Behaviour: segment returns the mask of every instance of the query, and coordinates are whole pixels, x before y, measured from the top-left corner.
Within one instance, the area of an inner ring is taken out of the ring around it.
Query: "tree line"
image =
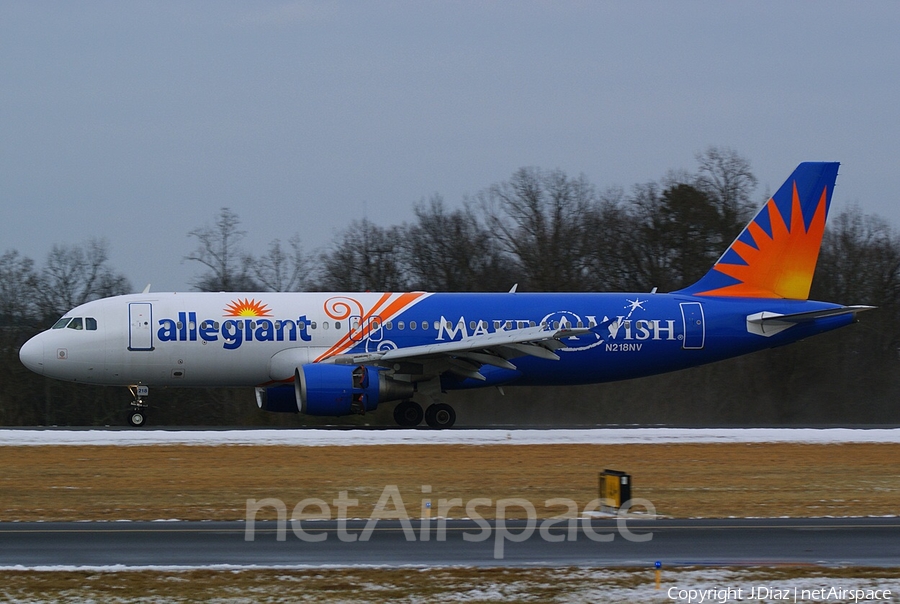
[[[515,281],[526,291],[649,291],[653,286],[664,292],[695,281],[706,271],[747,222],[759,205],[752,195],[757,183],[747,160],[730,149],[711,148],[698,155],[696,172],[672,171],[660,180],[635,185],[630,193],[617,186],[600,190],[583,176],[571,177],[562,171],[520,167],[508,180],[489,186],[452,209],[438,193],[413,205],[413,222],[383,227],[368,219],[352,221],[322,252],[305,254],[297,236],[286,246],[274,239],[265,255],[257,258],[242,251],[240,217],[223,207],[213,224],[190,231],[197,248],[185,257],[202,267],[193,287],[201,291],[398,291],[411,289],[433,291],[507,291]]]
[[[583,176],[572,177],[563,171],[524,167],[451,208],[439,194],[414,204],[412,221],[386,226],[364,219],[352,222],[323,250],[306,253],[297,235],[285,243],[277,239],[257,258],[243,251],[240,216],[223,207],[212,222],[187,233],[194,249],[184,257],[199,268],[192,287],[199,291],[507,291],[514,283],[523,291],[670,291],[693,283],[706,272],[768,196],[756,196],[757,181],[747,160],[731,149],[711,147],[697,154],[695,171],[671,171],[660,179],[631,186],[600,189]],[[859,324],[791,346],[676,373],[611,384],[565,388],[515,388],[450,394],[462,424],[499,423],[633,424],[794,424],[899,423],[900,382],[900,236],[886,220],[852,207],[830,216],[810,296],[816,299],[880,307],[861,316]],[[18,345],[74,306],[93,299],[133,291],[127,279],[112,268],[104,241],[94,239],[81,245],[54,245],[42,266],[12,250],[0,256],[0,320],[3,360],[0,387],[0,424],[120,424],[129,395],[121,389],[87,387],[46,380],[27,371],[17,360]],[[251,392],[214,389],[154,391],[154,424],[291,424],[322,423],[322,419],[264,414],[256,409]],[[348,422],[391,424],[389,408]]]

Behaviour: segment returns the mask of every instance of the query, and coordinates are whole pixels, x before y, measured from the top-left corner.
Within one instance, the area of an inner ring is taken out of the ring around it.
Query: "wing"
[[[589,333],[596,328],[581,328],[563,327],[555,330],[537,326],[520,329],[484,334],[453,341],[401,348],[371,353],[337,355],[321,361],[325,363],[375,365],[389,367],[395,371],[394,378],[406,381],[416,381],[427,380],[446,372],[462,377],[485,381],[485,376],[478,371],[484,364],[510,370],[517,370],[511,360],[523,356],[531,356],[548,360],[560,360],[555,351],[568,346],[561,340]]]

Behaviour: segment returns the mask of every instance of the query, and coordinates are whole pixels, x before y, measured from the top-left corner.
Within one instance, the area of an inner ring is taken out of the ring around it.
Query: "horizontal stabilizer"
[[[874,306],[858,305],[852,305],[797,313],[783,314],[766,311],[747,316],[747,332],[768,337],[776,334],[796,324],[815,320],[817,319],[856,313],[874,309]]]

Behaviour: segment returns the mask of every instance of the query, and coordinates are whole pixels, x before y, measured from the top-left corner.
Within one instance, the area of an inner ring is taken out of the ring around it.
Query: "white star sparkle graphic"
[[[629,308],[630,313],[631,313],[638,309],[642,310],[646,310],[642,305],[649,300],[644,300],[642,301],[639,299],[632,300],[626,299],[630,306],[626,306],[626,308]]]

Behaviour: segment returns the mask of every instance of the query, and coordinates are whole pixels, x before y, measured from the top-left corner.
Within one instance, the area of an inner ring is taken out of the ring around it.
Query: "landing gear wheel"
[[[413,427],[419,425],[424,417],[424,413],[422,407],[415,401],[401,401],[395,408],[393,414],[395,422],[400,426],[405,427]]]
[[[133,398],[130,405],[127,417],[128,424],[133,427],[143,427],[146,422],[146,417],[148,406],[144,399],[149,393],[149,387],[145,385],[128,386]]]
[[[129,411],[128,418],[128,423],[133,427],[141,427],[145,425],[146,419],[146,415],[144,410],[138,409],[134,409]]]
[[[442,403],[437,403],[429,406],[425,412],[425,418],[426,422],[431,428],[438,429],[447,429],[454,425],[456,418],[456,414],[453,408],[449,405]]]

